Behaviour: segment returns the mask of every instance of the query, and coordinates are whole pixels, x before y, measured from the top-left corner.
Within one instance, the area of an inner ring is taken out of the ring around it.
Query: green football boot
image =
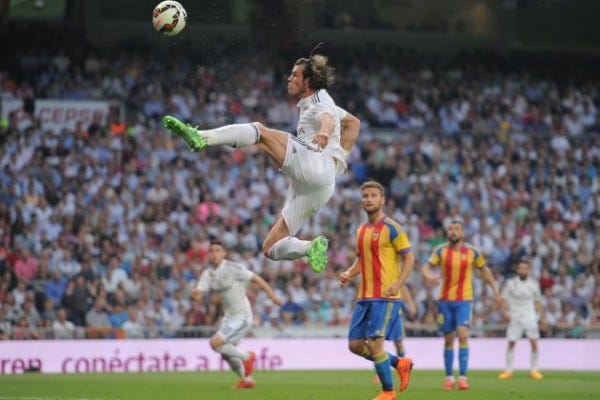
[[[198,130],[188,124],[184,123],[176,118],[171,116],[167,116],[163,117],[163,123],[164,127],[171,131],[173,134],[182,138],[190,149],[195,152],[203,149],[207,147],[207,143],[201,136]]]
[[[320,273],[326,268],[328,260],[327,257],[328,243],[328,239],[321,235],[315,238],[309,245],[307,252],[307,256],[312,270],[316,273]]]

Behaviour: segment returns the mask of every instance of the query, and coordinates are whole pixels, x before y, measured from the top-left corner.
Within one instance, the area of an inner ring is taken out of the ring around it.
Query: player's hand
[[[508,322],[510,322],[510,313],[507,311],[506,310],[503,314],[504,319]]]
[[[415,318],[417,314],[417,310],[416,306],[414,302],[409,303],[407,309],[409,319],[411,319],[411,320]]]
[[[344,272],[339,273],[337,277],[342,287],[348,284],[349,283],[351,278],[350,277],[348,273],[349,272],[344,271]]]
[[[275,304],[278,306],[280,306],[284,303],[283,302],[278,296],[274,295],[272,296],[270,296],[270,298],[273,302]]]
[[[427,285],[433,287],[438,286],[440,283],[440,278],[435,276],[427,275],[423,275],[424,280]]]
[[[498,292],[494,297],[495,305],[499,307],[502,307],[503,303],[503,299],[501,295]]]
[[[397,283],[395,283],[390,286],[384,291],[384,296],[389,297],[396,296],[399,292],[402,285]]]
[[[320,148],[324,148],[327,144],[328,143],[329,135],[324,132],[320,131],[315,134],[315,135],[313,139],[313,143],[316,143]]]
[[[202,296],[202,293],[198,290],[193,290],[190,295],[190,298],[194,301],[200,301]]]

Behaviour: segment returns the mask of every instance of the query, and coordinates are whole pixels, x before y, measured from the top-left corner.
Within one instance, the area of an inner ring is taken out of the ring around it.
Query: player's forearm
[[[541,301],[538,300],[534,302],[535,310],[539,318],[542,318],[543,316],[543,309]]]
[[[341,138],[340,143],[342,148],[348,152],[350,152],[356,142],[359,135],[360,129],[360,120],[352,114],[348,113],[345,118],[340,121],[341,125]]]
[[[329,136],[332,134],[335,128],[335,121],[333,115],[332,115],[328,113],[324,113],[319,116],[319,119],[320,127],[319,131]]]
[[[352,278],[360,274],[361,273],[361,269],[357,258],[354,262],[351,267],[350,267],[345,271],[348,275],[349,278]]]
[[[486,266],[484,266],[481,272],[481,277],[492,289],[495,295],[495,296],[500,297],[500,293],[497,286],[494,278],[492,274],[490,269]]]
[[[413,298],[410,291],[406,285],[405,283],[401,288],[401,296],[404,301],[408,307],[415,306],[415,304]]]
[[[422,265],[421,270],[421,274],[424,279],[431,279],[432,275],[432,269],[430,264],[428,263],[426,263]]]
[[[263,278],[258,275],[254,275],[252,279],[252,281],[258,285],[268,296],[272,298],[275,295],[272,288],[271,287]]]
[[[409,276],[413,269],[415,261],[414,255],[411,250],[410,252],[406,253],[401,256],[402,260],[402,266],[399,277],[397,283],[404,285]]]

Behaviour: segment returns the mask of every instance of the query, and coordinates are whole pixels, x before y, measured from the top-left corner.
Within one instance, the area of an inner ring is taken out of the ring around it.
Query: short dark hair
[[[214,245],[219,246],[223,248],[225,248],[223,242],[217,239],[212,239],[209,244],[209,247]]]
[[[308,58],[299,58],[294,65],[304,65],[303,77],[309,79],[309,85],[311,88],[316,90],[329,88],[335,81],[334,73],[335,69],[328,64],[328,58],[325,56],[317,54],[311,56]]]

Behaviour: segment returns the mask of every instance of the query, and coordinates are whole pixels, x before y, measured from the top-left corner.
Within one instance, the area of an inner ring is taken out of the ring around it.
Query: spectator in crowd
[[[111,323],[106,309],[106,301],[102,298],[97,298],[94,303],[92,308],[87,313],[85,318],[87,327],[86,332],[88,337],[93,338],[100,338],[107,337],[110,332]]]
[[[55,339],[73,339],[75,336],[75,325],[71,321],[67,320],[67,310],[64,308],[60,308],[57,312],[57,317],[52,323],[52,329]]]

